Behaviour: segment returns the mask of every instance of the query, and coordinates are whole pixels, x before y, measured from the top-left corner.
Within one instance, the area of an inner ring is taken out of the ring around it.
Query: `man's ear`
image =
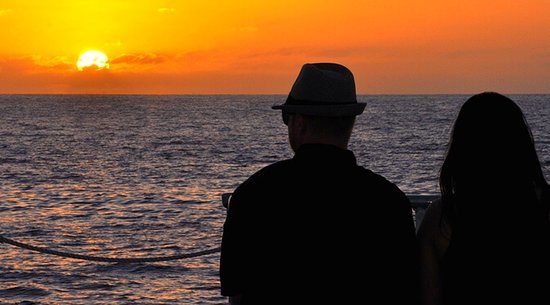
[[[294,118],[293,127],[295,128],[295,132],[298,134],[302,135],[307,133],[308,132],[308,128],[307,119],[306,117],[300,114],[295,114],[293,120]]]

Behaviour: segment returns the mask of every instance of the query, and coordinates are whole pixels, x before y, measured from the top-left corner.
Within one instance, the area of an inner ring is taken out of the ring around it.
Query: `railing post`
[[[415,228],[418,229],[422,221],[425,214],[426,210],[430,204],[434,201],[439,198],[439,195],[407,195],[411,204],[411,208],[413,209],[414,213]]]

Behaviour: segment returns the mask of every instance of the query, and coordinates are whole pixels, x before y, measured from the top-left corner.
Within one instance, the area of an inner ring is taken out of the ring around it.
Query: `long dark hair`
[[[531,131],[519,106],[506,96],[493,92],[485,92],[471,97],[463,104],[453,127],[446,157],[440,171],[440,186],[442,198],[442,221],[446,221],[453,228],[456,220],[460,199],[465,197],[484,196],[491,198],[496,193],[506,191],[507,195],[512,194],[518,190],[528,190],[533,193],[537,189],[546,189],[548,185],[545,179],[537,154]]]

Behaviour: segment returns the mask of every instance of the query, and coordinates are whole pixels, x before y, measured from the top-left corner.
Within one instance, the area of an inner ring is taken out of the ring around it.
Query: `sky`
[[[338,62],[350,68],[355,76],[358,94],[444,94],[495,91],[503,93],[550,93],[550,0],[445,0],[340,0],[336,1],[308,0],[186,0],[144,1],[98,0],[0,0],[0,94],[26,93],[109,94],[287,94],[303,63]],[[76,65],[80,55],[89,50],[102,51],[108,58],[108,68],[78,69]]]

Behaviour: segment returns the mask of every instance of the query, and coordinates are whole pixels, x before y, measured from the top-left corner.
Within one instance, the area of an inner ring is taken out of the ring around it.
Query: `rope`
[[[197,257],[220,252],[221,248],[219,247],[195,252],[170,256],[148,257],[127,258],[105,257],[85,255],[65,252],[54,250],[44,247],[40,247],[18,242],[0,235],[0,243],[6,243],[17,247],[52,255],[63,257],[91,261],[105,262],[118,263],[135,263],[156,262],[176,260]]]

